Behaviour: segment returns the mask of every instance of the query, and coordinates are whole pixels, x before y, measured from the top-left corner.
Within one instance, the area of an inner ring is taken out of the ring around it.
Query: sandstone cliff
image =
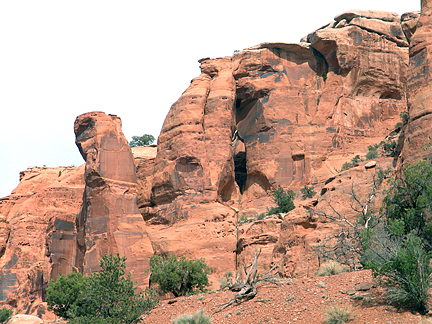
[[[429,84],[428,34],[430,9],[425,1],[421,13],[408,13],[402,16],[385,12],[352,10],[336,16],[332,22],[306,36],[298,43],[265,43],[237,52],[231,57],[200,59],[201,73],[172,107],[166,118],[156,147],[135,148],[131,151],[121,130],[121,121],[117,116],[94,112],[78,116],[75,122],[76,143],[86,163],[79,167],[29,169],[23,173],[21,183],[13,193],[0,201],[1,301],[28,313],[44,315],[44,290],[50,279],[71,271],[80,271],[86,274],[98,270],[98,258],[105,253],[119,253],[128,257],[127,270],[142,288],[149,283],[145,272],[150,256],[172,254],[205,259],[214,270],[211,279],[217,288],[219,279],[248,258],[256,246],[263,248],[261,266],[265,269],[277,263],[280,276],[309,276],[314,274],[319,261],[313,248],[340,226],[308,212],[313,209],[332,211],[329,206],[348,215],[355,215],[349,204],[350,192],[354,186],[360,200],[368,196],[376,169],[394,167],[401,149],[400,164],[424,153],[422,147],[428,137],[427,91]],[[267,218],[238,226],[240,216],[256,217],[273,205],[270,192],[279,185],[298,192],[303,185],[314,186],[318,194],[312,199],[296,199],[297,208],[288,214]],[[365,157],[369,146],[386,139],[396,142],[396,157],[379,157],[377,167],[365,168],[365,162],[341,172],[342,165],[357,155]],[[409,123],[395,128],[403,111],[409,112]]]

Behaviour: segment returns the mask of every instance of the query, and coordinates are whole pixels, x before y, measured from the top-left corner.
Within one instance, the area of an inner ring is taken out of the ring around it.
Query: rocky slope
[[[75,122],[76,143],[86,163],[81,167],[35,168],[23,172],[21,182],[11,195],[0,200],[0,235],[1,253],[0,300],[23,312],[49,317],[44,302],[44,290],[50,279],[71,271],[81,271],[87,274],[98,270],[98,258],[104,253],[119,253],[128,257],[127,270],[142,288],[149,283],[145,272],[150,256],[172,254],[205,259],[214,270],[211,279],[215,288],[222,276],[250,258],[256,246],[262,249],[260,268],[266,269],[275,264],[281,277],[312,277],[321,261],[314,248],[342,229],[340,223],[309,212],[313,210],[355,217],[356,213],[350,205],[355,196],[362,205],[369,200],[377,170],[391,169],[424,154],[423,148],[428,139],[429,114],[427,110],[430,60],[427,54],[429,44],[430,4],[423,0],[422,13],[407,13],[401,17],[394,13],[354,10],[338,15],[327,25],[303,38],[300,43],[265,43],[237,52],[232,57],[200,59],[201,73],[172,107],[165,121],[156,147],[135,148],[131,151],[121,130],[120,117],[93,112],[78,116]],[[317,193],[312,199],[296,199],[296,209],[286,215],[278,215],[237,226],[239,218],[255,218],[272,206],[271,191],[279,186],[298,192],[305,185],[314,186]],[[383,141],[395,143],[393,157],[381,156],[372,167],[364,161],[343,172],[341,167],[358,155],[364,158],[369,146]],[[395,128],[403,111],[409,112],[409,123]]]

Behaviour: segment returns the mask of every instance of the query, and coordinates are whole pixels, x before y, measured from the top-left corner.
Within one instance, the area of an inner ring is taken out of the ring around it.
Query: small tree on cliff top
[[[155,140],[156,140],[154,136],[149,134],[145,134],[142,136],[132,136],[132,140],[129,142],[129,146],[131,147],[144,146],[149,145],[155,142]]]

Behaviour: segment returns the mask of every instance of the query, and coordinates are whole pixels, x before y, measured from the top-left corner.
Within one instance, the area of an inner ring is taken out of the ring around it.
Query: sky
[[[129,141],[133,135],[153,134],[157,138],[170,107],[188,87],[191,80],[200,73],[198,60],[204,57],[214,58],[233,55],[233,52],[265,42],[298,42],[300,38],[328,23],[337,15],[349,9],[380,10],[401,13],[420,10],[420,1],[368,0],[325,0],[294,1],[192,0],[139,0],[112,1],[108,0],[51,0],[0,0],[0,197],[8,196],[19,183],[19,172],[33,166],[56,166],[81,165],[84,161],[75,145],[73,126],[76,116],[91,111],[101,111],[119,116],[122,120],[123,132]]]

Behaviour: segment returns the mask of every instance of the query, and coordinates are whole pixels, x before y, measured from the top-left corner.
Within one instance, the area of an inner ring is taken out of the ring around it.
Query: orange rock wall
[[[431,42],[432,38],[432,2],[428,0],[422,0],[422,10],[416,26],[415,31],[411,39],[409,54],[409,69],[407,87],[409,122],[406,129],[405,141],[400,160],[401,166],[424,156],[432,157],[431,145],[432,109],[432,86],[431,82],[432,78],[432,46]]]

